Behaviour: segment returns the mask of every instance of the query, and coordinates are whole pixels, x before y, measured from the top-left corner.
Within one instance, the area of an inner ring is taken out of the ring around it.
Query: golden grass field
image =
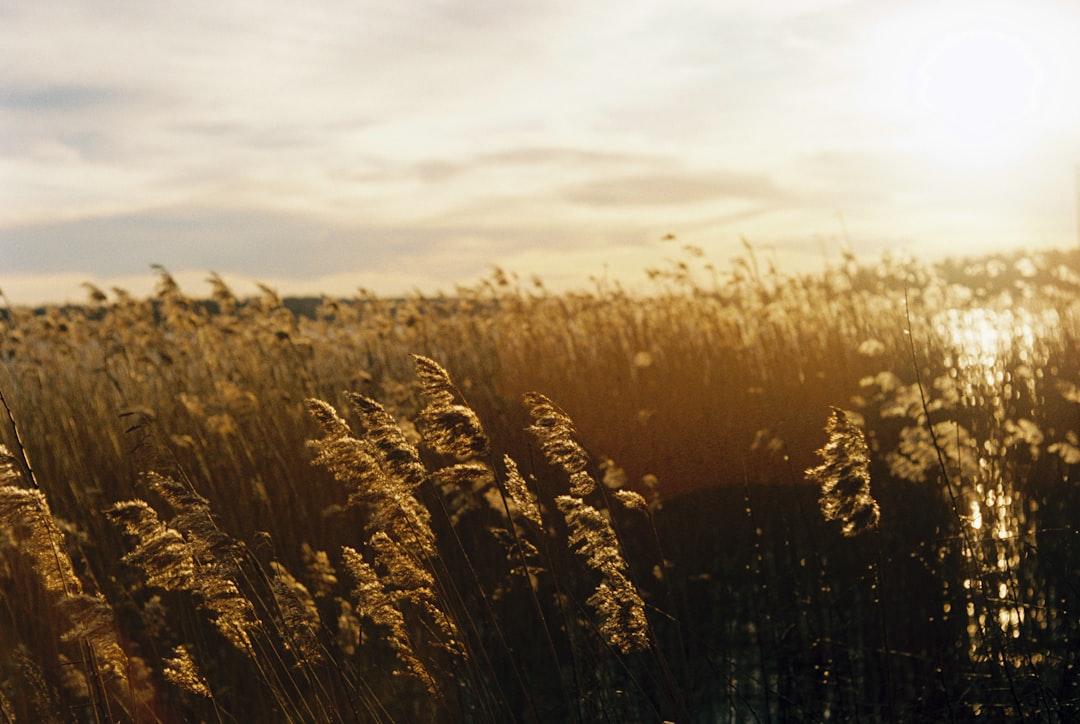
[[[240,299],[215,275],[206,299],[187,295],[164,269],[150,299],[88,286],[85,304],[34,310],[5,306],[0,327],[0,719],[19,722],[490,721],[1071,721],[1080,716],[1080,362],[1080,270],[1075,252],[1019,254],[929,265],[896,256],[861,265],[847,255],[823,274],[783,275],[751,251],[722,269],[688,246],[634,292],[604,281],[588,292],[557,294],[497,271],[485,283],[436,298],[283,300],[266,287],[258,298]]]

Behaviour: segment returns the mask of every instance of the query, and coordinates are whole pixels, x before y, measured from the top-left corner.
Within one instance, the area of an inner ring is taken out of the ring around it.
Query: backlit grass
[[[0,712],[7,721],[753,721],[1021,719],[1065,722],[1080,715],[1077,632],[1080,441],[1080,282],[1074,253],[1052,252],[925,265],[896,257],[861,267],[850,257],[818,276],[786,276],[748,255],[720,271],[690,247],[633,293],[608,283],[588,292],[556,294],[498,272],[486,283],[437,298],[282,300],[272,290],[241,300],[215,275],[205,299],[189,295],[163,270],[151,299],[89,287],[85,305],[37,310],[7,307],[0,321],[0,386],[7,411],[0,432]]]

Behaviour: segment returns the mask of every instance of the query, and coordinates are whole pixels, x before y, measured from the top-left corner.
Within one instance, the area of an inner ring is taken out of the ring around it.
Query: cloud
[[[439,241],[440,233],[407,228],[349,227],[319,221],[303,215],[243,209],[178,208],[0,229],[0,250],[6,273],[53,272],[82,272],[100,275],[117,275],[143,273],[154,263],[178,270],[201,269],[239,273],[256,277],[278,276],[285,270],[298,278],[311,278],[348,268],[381,268],[397,257],[422,254]]]
[[[905,196],[909,197],[925,193],[934,170],[931,164],[901,152],[884,150],[845,150],[829,149],[806,154],[792,160],[792,167],[802,180],[800,187],[808,197],[821,204],[832,207],[841,206],[879,211]]]
[[[22,113],[85,112],[94,110],[114,102],[124,95],[115,89],[75,84],[48,85],[27,87],[0,83],[0,109]]]
[[[868,27],[895,9],[865,0],[691,3],[488,0],[332,3],[328,0],[224,0],[214,3],[148,3],[135,0],[0,2],[0,240],[0,274],[145,274],[150,263],[269,279],[324,280],[361,272],[394,279],[467,277],[488,264],[518,257],[567,275],[567,258],[612,259],[623,245],[632,257],[669,229],[688,242],[728,249],[743,233],[759,244],[790,244],[835,230],[839,208],[855,233],[874,239],[969,232],[969,240],[1001,226],[1007,209],[1035,207],[1018,192],[992,193],[1004,180],[946,177],[902,146],[905,129],[860,101]],[[1055,179],[1057,207],[1072,206],[1072,179]],[[1043,199],[1046,189],[1033,171],[1022,182]]]
[[[574,172],[600,172],[627,166],[655,166],[660,163],[670,163],[671,159],[655,154],[595,150],[571,147],[522,146],[466,155],[456,160],[434,158],[418,162],[412,166],[419,176],[427,180],[440,181],[460,174],[502,170],[549,168],[557,171]]]
[[[780,189],[766,176],[719,171],[718,172],[676,173],[624,176],[601,179],[572,187],[564,192],[565,197],[574,202],[597,206],[629,206],[693,204],[703,202],[742,200],[769,200],[773,202],[791,199],[791,194]]]
[[[31,159],[46,166],[50,160],[58,160],[55,155],[41,154],[41,150],[62,146],[79,155],[87,158],[103,156],[120,148],[114,141],[117,129],[123,125],[120,116],[138,105],[138,94],[115,86],[68,83],[47,83],[41,84],[0,82],[0,162]]]
[[[563,147],[524,146],[506,148],[488,152],[468,154],[457,157],[437,157],[422,159],[410,164],[383,163],[378,171],[361,174],[346,174],[356,180],[378,181],[393,177],[418,179],[424,183],[442,185],[451,182],[463,182],[466,178],[481,179],[510,174],[526,175],[547,174],[552,183],[559,178],[587,176],[634,168],[653,168],[659,165],[671,165],[672,160],[656,154],[591,150],[583,148]]]
[[[478,155],[475,160],[484,164],[507,165],[550,165],[584,167],[594,168],[646,163],[653,164],[664,158],[658,154],[608,151],[569,147],[518,147]]]

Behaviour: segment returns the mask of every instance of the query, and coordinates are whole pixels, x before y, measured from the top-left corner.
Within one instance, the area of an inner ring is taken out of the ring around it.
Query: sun
[[[1077,15],[1036,10],[1034,6],[1023,6],[989,1],[977,4],[929,4],[890,16],[867,34],[865,103],[886,121],[896,136],[896,145],[947,162],[984,166],[1002,163],[1024,152],[1049,133],[1075,125],[1078,120],[1076,97],[1080,52],[1073,36],[1080,26]]]
[[[976,29],[948,36],[928,52],[917,69],[917,99],[922,108],[943,126],[942,130],[956,142],[983,146],[1008,144],[1010,135],[1022,130],[1021,125],[1037,110],[1042,90],[1042,71],[1034,50],[1017,37],[998,31]]]

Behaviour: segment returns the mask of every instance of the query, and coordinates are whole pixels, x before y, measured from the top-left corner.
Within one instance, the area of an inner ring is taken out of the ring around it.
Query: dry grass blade
[[[17,459],[5,445],[0,444],[0,484],[17,484],[18,473],[16,472],[20,463],[32,488],[39,488],[36,476],[30,462],[28,454],[23,443],[21,434],[13,413],[8,404],[1,388],[0,390],[0,404],[4,409],[15,440],[16,450],[19,454]]]

